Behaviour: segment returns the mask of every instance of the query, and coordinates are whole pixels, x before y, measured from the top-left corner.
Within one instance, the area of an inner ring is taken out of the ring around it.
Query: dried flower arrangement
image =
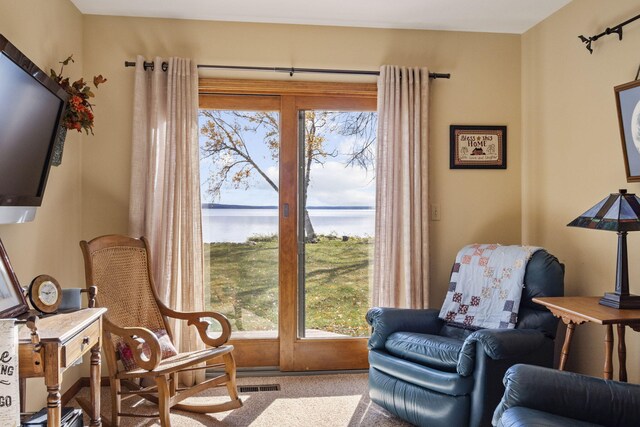
[[[69,77],[62,77],[63,68],[71,62],[75,62],[72,55],[60,62],[61,66],[60,72],[56,73],[52,68],[49,75],[70,95],[66,110],[64,113],[61,124],[67,129],[74,129],[80,132],[84,130],[87,134],[91,133],[93,136],[93,124],[94,122],[93,105],[88,101],[95,96],[91,89],[90,85],[81,78],[70,84]],[[101,75],[93,77],[93,85],[97,88],[99,84],[104,83],[108,80]]]

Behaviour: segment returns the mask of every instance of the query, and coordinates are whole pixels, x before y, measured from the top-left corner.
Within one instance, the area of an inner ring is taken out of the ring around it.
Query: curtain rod
[[[308,73],[331,74],[367,75],[372,75],[376,76],[380,75],[380,71],[356,70],[324,69],[309,68],[279,67],[240,66],[216,65],[208,65],[198,64],[197,68],[223,69],[243,71],[263,71],[287,73],[291,76],[295,73]],[[448,80],[450,77],[450,73],[434,73],[430,72],[429,77],[433,79],[443,78]],[[149,68],[153,69],[154,63],[145,61],[144,66],[145,70]],[[137,64],[133,61],[125,61],[125,67],[133,67]],[[167,70],[168,66],[168,62],[163,62],[162,65],[163,72]]]
[[[596,41],[600,38],[606,35],[614,34],[618,34],[618,39],[621,41],[623,38],[623,27],[632,22],[636,20],[640,19],[640,14],[612,27],[608,27],[602,32],[594,36],[586,37],[583,35],[579,35],[578,38],[584,43],[586,48],[591,54],[593,53],[592,42]]]

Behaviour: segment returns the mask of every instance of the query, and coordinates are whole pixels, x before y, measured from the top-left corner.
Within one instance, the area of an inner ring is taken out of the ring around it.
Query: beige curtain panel
[[[373,305],[403,308],[423,308],[428,306],[429,260],[428,199],[428,112],[429,76],[427,68],[413,68],[393,66],[381,66],[378,82],[378,134],[376,177],[376,208],[373,286]]]
[[[144,57],[138,56],[136,62],[134,104],[129,233],[133,237],[146,236],[150,242],[154,279],[158,293],[163,302],[171,308],[181,311],[203,311],[204,302],[201,219],[198,137],[198,78],[196,65],[189,59],[171,58],[167,59],[155,58],[153,70],[144,71]],[[171,325],[174,335],[174,343],[180,351],[191,351],[203,347],[195,329],[187,326],[185,322],[175,322]],[[188,385],[204,380],[204,371],[181,373],[181,381]],[[162,71],[162,62],[168,62],[168,71]]]

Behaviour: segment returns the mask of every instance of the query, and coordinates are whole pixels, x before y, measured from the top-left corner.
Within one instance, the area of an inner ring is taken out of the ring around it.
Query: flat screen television
[[[66,92],[4,37],[0,33],[0,224],[24,222],[33,220],[36,209],[42,202],[51,163],[53,148],[68,96]]]

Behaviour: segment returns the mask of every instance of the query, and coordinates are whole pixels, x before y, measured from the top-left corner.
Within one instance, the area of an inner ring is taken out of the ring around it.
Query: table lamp
[[[602,305],[620,309],[640,308],[640,296],[630,294],[629,291],[626,232],[640,230],[640,198],[624,189],[620,189],[618,193],[611,194],[568,224],[568,226],[613,231],[618,233],[618,245],[615,292],[611,293],[606,292],[599,302]]]

